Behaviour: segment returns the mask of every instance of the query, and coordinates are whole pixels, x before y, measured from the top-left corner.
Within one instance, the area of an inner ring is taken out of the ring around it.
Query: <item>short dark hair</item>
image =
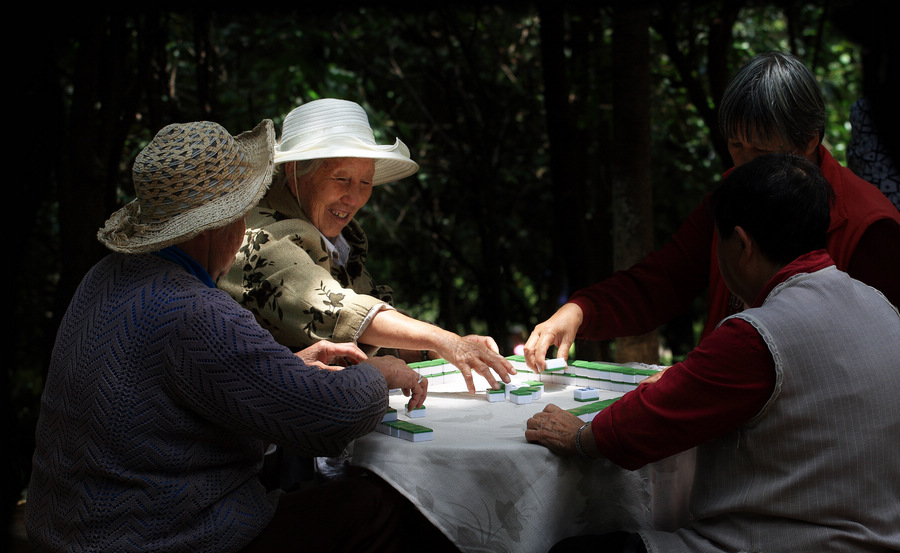
[[[730,238],[736,226],[742,227],[755,241],[766,258],[783,267],[801,255],[825,247],[826,235],[830,222],[830,210],[833,192],[831,187],[816,165],[801,156],[780,153],[759,156],[733,170],[714,191],[711,199],[717,228],[722,238]]]
[[[779,52],[770,52],[754,56],[734,77],[723,95],[719,108],[719,129],[726,140],[739,135],[749,138],[754,134],[765,141],[776,142],[798,149],[804,148],[817,132],[820,143],[823,138],[827,115],[821,89],[815,76],[798,58],[790,54]]]

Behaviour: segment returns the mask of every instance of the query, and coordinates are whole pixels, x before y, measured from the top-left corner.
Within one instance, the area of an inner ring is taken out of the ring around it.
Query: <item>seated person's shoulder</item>
[[[245,221],[248,228],[257,228],[262,227],[268,224],[288,218],[287,215],[275,209],[257,206],[248,213],[245,217]]]
[[[320,235],[313,225],[306,220],[293,217],[278,210],[258,207],[253,210],[245,217],[246,227],[250,236],[259,236],[264,234],[271,240],[278,240],[285,237],[308,239],[318,239]]]

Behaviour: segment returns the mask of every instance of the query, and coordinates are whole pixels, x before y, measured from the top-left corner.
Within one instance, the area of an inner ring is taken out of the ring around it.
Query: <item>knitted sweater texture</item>
[[[308,366],[281,345],[226,293],[206,286],[177,265],[154,256],[112,254],[96,265],[85,277],[73,299],[59,329],[43,396],[26,511],[26,526],[35,551],[237,551],[251,541],[271,520],[278,498],[267,493],[257,478],[267,442],[293,446],[312,455],[336,455],[349,441],[372,430],[387,409],[387,383],[375,368],[364,363],[335,373]]]

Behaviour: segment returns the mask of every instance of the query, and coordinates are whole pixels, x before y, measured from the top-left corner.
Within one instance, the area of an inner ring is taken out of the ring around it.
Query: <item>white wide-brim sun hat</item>
[[[274,166],[275,133],[272,121],[266,118],[252,130],[233,137],[217,123],[206,121],[169,125],[160,130],[151,142],[137,155],[132,172],[136,199],[111,215],[96,236],[110,250],[125,253],[151,252],[183,242],[207,230],[223,227],[241,218],[259,202],[270,185]]]
[[[377,145],[365,110],[354,102],[338,99],[326,98],[306,103],[292,110],[284,120],[281,140],[275,148],[274,161],[275,165],[287,162],[340,157],[375,159],[375,172],[372,185],[378,185],[402,179],[418,171],[419,165],[411,159],[408,147],[398,138],[393,145]]]

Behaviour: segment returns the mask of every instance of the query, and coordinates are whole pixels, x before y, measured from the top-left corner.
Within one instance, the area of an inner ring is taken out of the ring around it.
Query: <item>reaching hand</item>
[[[464,376],[469,393],[475,393],[475,387],[472,375],[473,370],[485,378],[494,390],[499,387],[493,374],[492,369],[505,384],[510,382],[510,374],[517,374],[511,363],[499,354],[499,349],[495,341],[489,337],[473,335],[462,337],[448,332],[440,346],[436,351],[439,356],[456,366]]]
[[[491,338],[480,336],[468,336],[464,338],[429,323],[425,323],[406,316],[395,310],[382,310],[372,320],[368,327],[359,339],[361,343],[405,349],[429,350],[456,366],[464,376],[470,393],[474,393],[475,389],[472,375],[473,371],[482,375],[495,390],[498,386],[492,370],[505,382],[510,382],[509,375],[517,373],[512,365],[500,354],[496,342]]]
[[[468,340],[472,342],[481,344],[487,347],[492,351],[499,354],[499,348],[497,344],[493,338],[488,336],[483,336],[474,334],[470,334],[463,337],[464,340]]]
[[[414,410],[423,405],[427,394],[428,380],[423,378],[403,361],[393,356],[376,356],[365,361],[380,371],[386,380],[389,389],[401,389],[404,395],[411,398],[407,405],[407,410]]]
[[[534,330],[529,337],[524,347],[526,364],[530,369],[540,373],[546,369],[545,362],[547,350],[553,345],[557,346],[559,358],[567,359],[569,350],[575,338],[577,331],[583,320],[583,314],[580,307],[570,303],[564,305],[548,320],[536,326]]]
[[[322,340],[294,354],[308,365],[316,366],[324,370],[341,370],[343,366],[357,363],[365,360],[367,356],[356,344],[348,342],[344,343],[335,343]]]

